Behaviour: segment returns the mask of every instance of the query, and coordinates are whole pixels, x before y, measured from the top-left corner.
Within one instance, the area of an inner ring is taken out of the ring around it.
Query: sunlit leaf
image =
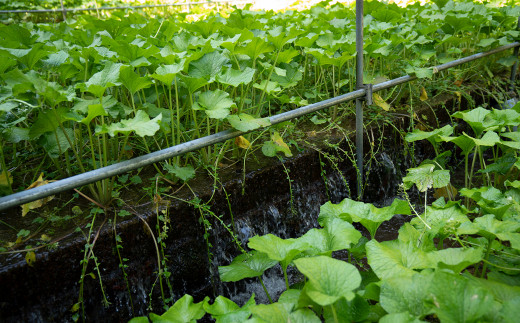
[[[198,303],[194,303],[192,296],[186,294],[174,303],[165,313],[160,316],[152,313],[150,314],[150,318],[152,322],[166,322],[177,323],[194,322],[204,316],[205,312],[203,305],[209,301],[209,297],[207,297],[202,301]]]
[[[225,69],[227,70],[223,73],[216,75],[216,80],[221,83],[235,87],[239,86],[241,84],[249,84],[252,80],[255,73],[255,70],[247,66],[244,70],[236,70],[231,68]]]
[[[235,303],[227,298],[222,296],[218,296],[215,300],[213,304],[209,304],[209,302],[204,303],[204,310],[208,313],[215,319],[217,323],[227,323],[242,322],[246,321],[251,314],[251,308],[255,307],[255,297],[254,292],[250,298],[241,308]]]
[[[389,313],[398,313],[407,312],[416,318],[425,316],[430,310],[430,306],[425,305],[425,300],[429,299],[429,291],[433,275],[430,273],[416,273],[410,276],[396,276],[385,279],[381,282],[380,302],[381,306]]]
[[[121,83],[125,86],[132,95],[138,91],[139,91],[150,86],[153,83],[146,77],[141,77],[135,73],[132,67],[127,66],[123,65],[120,70],[119,79]]]
[[[222,69],[223,66],[229,61],[228,58],[216,51],[206,54],[200,59],[189,64],[188,75],[195,78],[203,78],[210,82],[213,82]]]
[[[430,291],[433,295],[430,301],[433,311],[439,318],[441,322],[476,322],[485,315],[488,311],[492,310],[493,298],[489,292],[475,285],[462,276],[442,271],[436,271],[433,277],[430,287]]]
[[[280,262],[283,268],[287,268],[294,258],[299,255],[305,250],[309,249],[308,244],[298,239],[283,239],[271,234],[269,234],[262,236],[256,236],[249,238],[248,247],[263,253],[267,254],[269,258]]]
[[[102,97],[106,89],[113,86],[119,85],[119,72],[122,65],[121,63],[113,63],[111,62],[106,65],[104,69],[99,72],[95,73],[86,83],[80,83],[76,86],[83,91],[87,91],[93,93],[97,98]]]
[[[322,306],[331,305],[341,298],[348,300],[352,300],[355,296],[353,292],[361,284],[361,276],[355,266],[343,261],[324,256],[314,256],[316,257],[301,258],[294,260],[294,262],[299,271],[303,273],[309,280],[306,289],[306,294],[315,302]]]
[[[430,164],[425,164],[418,167],[408,169],[408,174],[403,178],[403,182],[407,190],[414,184],[416,185],[420,192],[423,192],[430,188],[439,188],[447,186],[450,182],[450,175],[449,170],[434,170],[436,165]]]
[[[248,114],[242,113],[241,114],[228,116],[227,119],[234,128],[241,131],[246,132],[263,127],[267,127],[267,126],[271,125],[269,118],[256,118]]]
[[[152,136],[160,129],[160,123],[162,119],[162,114],[160,114],[154,118],[150,120],[149,116],[142,110],[138,110],[134,118],[123,120],[119,122],[111,124],[96,131],[96,132],[100,134],[104,133],[108,133],[112,136],[115,136],[119,133],[128,134],[134,131],[139,137]]]
[[[233,282],[241,280],[245,278],[260,277],[264,272],[264,271],[276,265],[279,261],[268,258],[268,255],[262,252],[253,251],[253,252],[246,254],[242,254],[234,258],[231,264],[227,266],[219,266],[218,270],[219,270],[220,279],[225,282]]]
[[[214,91],[207,91],[200,94],[198,99],[196,103],[194,104],[193,109],[198,110],[202,110],[206,113],[209,118],[219,119],[223,119],[227,117],[230,113],[231,107],[235,106],[234,101],[229,97],[229,93],[228,93],[218,89]]]
[[[301,237],[297,239],[307,243],[320,254],[326,254],[335,251],[349,249],[352,245],[356,244],[361,237],[361,233],[349,223],[338,218],[331,218],[326,224],[324,229],[311,229]]]
[[[356,201],[346,198],[338,204],[334,204],[330,202],[325,203],[320,209],[320,214],[318,220],[320,224],[326,226],[330,219],[337,218],[350,222],[360,222],[370,233],[372,238],[374,238],[378,228],[384,221],[388,221],[396,214],[410,214],[411,211],[407,202],[396,198],[389,207],[378,208],[372,204]]]

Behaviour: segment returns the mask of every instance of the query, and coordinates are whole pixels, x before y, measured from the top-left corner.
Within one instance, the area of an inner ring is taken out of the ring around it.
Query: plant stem
[[[264,284],[263,280],[261,276],[258,276],[259,280],[270,303],[273,304],[272,298],[271,297],[265,285]]]
[[[283,266],[283,270],[284,278],[286,286],[287,291],[290,287],[288,280],[287,271],[287,266]]]
[[[494,237],[493,239],[488,239],[488,244],[485,256],[485,259],[481,274],[480,273],[480,278],[483,278],[486,273],[488,262],[489,257],[490,255],[492,243],[494,241]]]
[[[330,307],[333,314],[334,322],[336,323],[340,322],[338,320],[337,314],[335,308],[333,304],[331,304]]]
[[[3,142],[4,144],[3,140],[0,140],[0,165],[2,169],[2,173],[5,173],[6,180],[8,185],[7,185],[9,189],[9,193],[13,193],[11,180],[9,179],[9,175],[6,164],[5,159],[3,148],[4,147]]]

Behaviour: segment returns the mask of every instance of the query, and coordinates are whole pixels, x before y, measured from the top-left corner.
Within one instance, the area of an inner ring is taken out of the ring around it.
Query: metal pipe
[[[518,68],[518,60],[513,64],[513,66],[511,71],[510,84],[509,91],[512,92],[514,92],[515,86],[516,76]],[[513,52],[513,56],[517,58],[518,59],[519,53],[519,49],[520,48],[516,47]],[[519,16],[517,26],[517,30],[520,30],[520,18]]]
[[[64,6],[63,0],[60,0],[60,3],[62,12],[63,20],[66,20],[66,10]]]
[[[63,11],[66,12],[94,11],[99,10],[114,10],[135,9],[152,8],[173,6],[196,5],[204,4],[221,3],[249,3],[252,1],[240,0],[217,0],[213,1],[204,1],[185,3],[170,3],[164,4],[146,5],[118,7],[117,6],[111,7],[87,8],[76,8],[70,9],[66,8],[62,9],[46,9],[24,10],[0,10],[0,14],[11,13],[55,13]]]
[[[209,136],[197,139],[162,150],[102,168],[77,175],[38,187],[13,194],[0,198],[0,211],[78,187],[127,172],[158,162],[237,137],[247,132],[227,130]],[[272,125],[287,121],[343,103],[364,97],[366,93],[366,89],[360,89],[355,91],[279,114],[269,118]],[[515,42],[484,53],[477,54],[434,67],[434,71],[439,71],[490,55],[520,46],[520,42]],[[416,76],[404,76],[396,79],[374,85],[372,91],[378,91],[416,79]]]
[[[363,145],[363,100],[359,97],[356,101],[356,158],[357,164],[357,193],[358,199],[362,199],[363,183],[363,156],[364,152]],[[358,90],[363,89],[364,85],[363,76],[363,47],[364,43],[363,38],[363,0],[356,0],[356,89]]]

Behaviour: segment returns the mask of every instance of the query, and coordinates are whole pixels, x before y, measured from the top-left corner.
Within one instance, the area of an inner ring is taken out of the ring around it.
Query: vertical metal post
[[[63,2],[63,0],[60,0],[62,12],[64,22],[66,19],[66,12]]]
[[[357,191],[358,199],[362,199],[363,183],[363,99],[356,99],[356,145],[357,175]],[[356,50],[357,54],[356,59],[356,89],[361,89],[364,87],[363,76],[363,0],[356,0]]]
[[[513,66],[511,72],[510,86],[509,90],[510,92],[514,92],[515,88],[516,74],[517,74],[518,66],[518,61],[516,61]],[[519,47],[515,47],[514,49],[513,56],[517,58],[518,60],[519,51]],[[517,30],[520,30],[520,16],[518,19]]]

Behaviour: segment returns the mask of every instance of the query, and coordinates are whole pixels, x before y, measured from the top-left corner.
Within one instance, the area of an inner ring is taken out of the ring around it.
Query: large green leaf
[[[433,164],[424,164],[417,167],[408,169],[408,174],[402,179],[406,189],[410,189],[413,184],[416,185],[420,192],[424,192],[430,188],[441,188],[447,186],[450,182],[450,175],[449,170],[435,170],[436,166]]]
[[[492,280],[475,277],[467,273],[464,276],[466,277],[474,283],[490,292],[494,297],[497,300],[504,303],[515,298],[520,297],[520,286],[513,286]]]
[[[160,123],[162,119],[162,114],[160,114],[154,118],[150,120],[149,116],[142,110],[138,110],[134,118],[120,121],[122,122],[113,123],[108,126],[106,126],[95,132],[100,134],[104,133],[108,133],[112,136],[116,136],[118,133],[129,134],[134,131],[138,136],[142,137],[147,136],[153,136],[160,128]]]
[[[223,66],[230,60],[226,57],[216,51],[213,52],[208,53],[198,60],[190,63],[189,65],[188,72],[189,76],[196,78],[203,78],[210,82],[213,82],[222,69]]]
[[[429,225],[429,231],[433,235],[439,234],[443,236],[450,233],[462,223],[470,221],[466,214],[467,211],[461,207],[459,203],[450,202],[442,207],[432,205],[427,207],[422,220],[418,218],[411,219],[411,223],[421,231],[425,228],[423,220]]]
[[[520,296],[508,300],[503,303],[503,306],[501,311],[500,314],[501,319],[503,319],[503,322],[509,323],[513,323],[517,322],[519,317],[520,317]]]
[[[165,313],[160,316],[152,313],[150,314],[150,318],[152,322],[164,322],[179,323],[196,322],[196,320],[200,319],[204,316],[205,312],[203,308],[204,304],[209,301],[209,297],[207,297],[202,301],[198,303],[194,303],[192,296],[186,294],[174,303]]]
[[[64,116],[67,111],[66,107],[60,107],[56,109],[44,110],[39,113],[37,118],[31,127],[29,132],[29,136],[33,139],[37,139],[43,134],[47,132],[51,132],[55,131],[64,120]]]
[[[258,319],[252,322],[261,322],[270,323],[268,322],[276,323],[289,322],[289,317],[294,305],[289,303],[276,303],[267,305],[260,304],[250,309],[253,314],[253,318]]]
[[[152,83],[148,77],[141,77],[135,73],[133,67],[122,65],[120,71],[119,80],[128,90],[132,95],[141,90],[149,87]]]
[[[322,306],[331,305],[341,298],[348,300],[352,300],[355,295],[353,291],[359,287],[361,283],[361,276],[355,266],[340,260],[325,256],[317,256],[313,257],[295,259],[294,262],[299,271],[303,273],[309,280],[307,283],[306,293],[313,301]]]
[[[480,188],[475,188],[469,189],[465,188],[461,189],[460,194],[463,196],[468,197],[475,201],[482,208],[483,212],[495,215],[499,219],[503,219],[504,215],[511,207],[519,203],[513,200],[514,199],[509,198],[499,190],[493,187],[484,186]]]
[[[15,66],[16,65],[16,61],[12,56],[5,52],[0,50],[0,74],[4,74],[5,71],[11,67]]]
[[[220,119],[224,119],[229,115],[231,107],[233,107],[235,104],[227,92],[218,89],[214,91],[207,91],[200,94],[197,102],[194,104],[193,109],[198,110],[202,110],[206,113],[209,118]]]
[[[73,129],[68,128],[64,128],[65,133],[60,127],[53,132],[48,132],[43,135],[38,142],[44,148],[51,158],[56,158],[63,153],[72,147],[70,146],[69,138],[73,144],[75,140],[74,133]]]
[[[460,148],[462,149],[461,154],[467,156],[472,151],[475,146],[475,142],[471,139],[473,138],[465,134],[464,134],[457,137],[450,137],[442,136],[440,137],[443,141],[448,142],[452,142]]]
[[[263,252],[254,251],[247,254],[242,254],[234,258],[231,264],[227,266],[220,266],[218,267],[220,279],[225,282],[233,282],[241,280],[245,278],[260,277],[264,272],[266,270],[276,265],[279,262],[270,258]]]
[[[360,222],[370,233],[372,238],[374,238],[377,230],[381,223],[390,219],[396,214],[411,214],[410,208],[407,202],[396,198],[389,207],[378,208],[372,204],[360,202],[346,198],[340,203],[335,205],[330,202],[325,203],[320,209],[320,214],[318,220],[322,226],[329,222],[328,218],[339,218],[351,222]]]
[[[228,116],[227,119],[233,128],[244,132],[248,132],[252,130],[271,125],[269,118],[256,118],[248,114],[242,113],[241,114],[233,115]]]
[[[480,137],[480,136],[484,130],[492,130],[493,126],[495,125],[492,119],[486,117],[492,112],[488,110],[480,107],[474,109],[465,111],[459,111],[453,114],[453,117],[460,118],[470,125],[474,132],[476,137]]]
[[[497,125],[495,126],[502,126],[500,127],[509,126],[517,126],[520,122],[520,113],[519,113],[513,109],[506,109],[500,110],[496,109],[492,109],[491,113],[487,116]]]
[[[302,323],[320,323],[321,321],[311,309],[307,308],[300,308],[302,309],[297,309],[297,310],[290,313],[289,318],[287,322]]]
[[[327,223],[324,229],[311,229],[301,237],[297,239],[306,243],[318,253],[323,254],[329,253],[333,251],[348,249],[354,244],[356,244],[361,237],[361,233],[357,230],[349,223],[338,218],[332,218]]]
[[[169,65],[164,65],[160,66],[156,69],[155,73],[150,76],[154,78],[158,80],[168,86],[171,86],[174,81],[176,76],[183,70],[184,66],[184,61],[179,62],[181,63]]]
[[[402,312],[400,313],[391,313],[384,316],[379,320],[379,323],[420,323],[427,322],[417,318],[408,312]]]
[[[415,318],[421,318],[428,314],[431,307],[424,302],[429,296],[429,292],[433,275],[432,273],[428,273],[416,273],[410,276],[397,276],[386,278],[381,282],[380,303],[383,308],[389,313],[397,313],[408,312]]]
[[[254,61],[259,55],[273,51],[274,47],[259,37],[255,37],[248,42],[245,46],[237,47],[235,51],[239,54],[244,54],[248,56]]]
[[[76,86],[81,90],[90,92],[99,98],[102,97],[106,89],[113,86],[119,85],[119,79],[120,69],[122,65],[121,63],[115,63],[109,62],[104,69],[99,72],[95,73],[86,83],[80,83]]]
[[[45,49],[45,47],[43,43],[37,43],[33,45],[32,45],[30,50],[25,54],[18,57],[17,57],[19,62],[23,65],[29,70],[33,70],[36,64],[43,58],[49,55],[49,51]]]
[[[297,63],[291,64],[287,64],[283,63],[282,67],[285,74],[284,75],[274,74],[271,76],[271,80],[279,84],[285,88],[296,86],[302,79],[302,73],[299,69],[299,67]]]
[[[371,240],[366,245],[366,249],[368,262],[372,269],[380,279],[386,279],[397,276],[413,276],[415,269],[433,268],[435,266],[424,251],[418,249],[415,242],[409,242],[407,243],[395,240],[382,242],[380,243],[375,240]]]
[[[225,73],[221,73],[216,76],[216,80],[220,83],[233,86],[233,87],[237,87],[241,84],[250,84],[256,71],[249,67],[244,68],[246,69],[241,70],[237,70],[230,68],[226,69]]]
[[[88,113],[86,117],[81,120],[81,123],[88,125],[95,118],[99,116],[108,116],[108,114],[104,108],[102,104],[91,104],[93,105],[88,105],[87,110],[88,108]]]
[[[430,301],[434,312],[439,318],[441,322],[453,323],[464,322],[479,322],[482,317],[489,311],[493,309],[493,297],[489,292],[471,282],[467,279],[459,275],[441,271],[436,271],[430,285],[430,291],[432,295]]]
[[[207,80],[203,78],[198,78],[187,76],[185,76],[181,74],[179,74],[179,75],[183,82],[186,87],[190,93],[193,93],[200,88],[208,84]],[[173,83],[173,79],[172,77],[172,81]]]
[[[351,322],[361,322],[367,319],[369,314],[369,305],[366,300],[362,297],[360,295],[356,294],[353,300],[348,301],[344,298],[340,298],[340,299],[330,306],[324,307],[324,311],[323,316],[325,318],[325,322],[350,323]]]
[[[218,296],[215,300],[213,304],[209,304],[209,302],[204,303],[203,306],[204,310],[208,313],[215,319],[217,323],[227,323],[242,322],[246,321],[251,314],[251,309],[256,305],[254,297],[255,297],[254,293],[244,306],[240,307],[235,303],[227,298],[222,296]]]
[[[421,79],[425,78],[430,79],[433,77],[434,72],[432,68],[428,68],[415,66],[408,65],[405,69],[406,73],[415,75],[417,78]]]
[[[450,124],[445,126],[434,130],[429,132],[426,132],[416,128],[413,132],[409,133],[405,137],[406,142],[412,142],[427,139],[437,150],[438,143],[442,141],[442,137],[450,136],[453,132],[453,128]]]
[[[249,238],[248,247],[263,253],[267,254],[269,258],[280,262],[285,269],[296,256],[300,255],[303,251],[309,249],[309,245],[303,241],[296,239],[288,238],[290,239],[283,239],[271,234],[269,234],[262,236],[256,236]]]
[[[489,240],[497,238],[502,241],[510,241],[512,248],[520,250],[520,233],[516,233],[520,228],[520,222],[516,221],[502,221],[495,219],[495,216],[491,214],[487,214],[477,218],[473,222],[467,222],[462,224],[457,231],[458,234],[478,234]]]
[[[483,257],[484,252],[482,248],[449,248],[441,250],[429,252],[427,255],[430,261],[437,264],[438,268],[443,268],[449,269],[455,273],[459,273],[463,270],[469,266],[477,263],[481,261]]]
[[[266,79],[264,79],[259,82],[261,83],[254,83],[253,86],[254,87],[260,90],[265,91],[265,93],[270,94],[274,94],[279,92],[283,90],[282,89],[277,82],[270,81]]]

